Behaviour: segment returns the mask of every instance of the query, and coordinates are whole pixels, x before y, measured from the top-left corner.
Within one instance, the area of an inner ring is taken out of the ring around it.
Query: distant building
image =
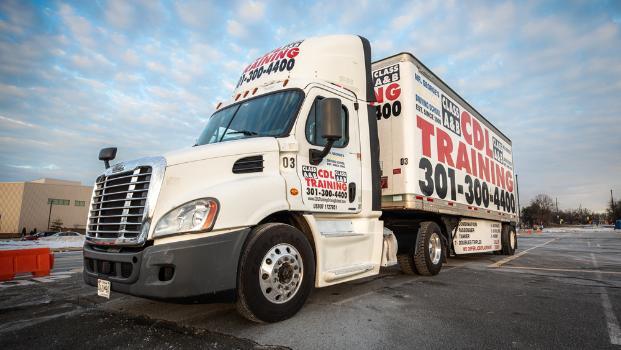
[[[83,232],[86,225],[92,190],[92,186],[83,186],[80,182],[45,178],[28,182],[0,182],[0,236],[19,235],[24,227],[28,233],[36,228],[38,232],[48,230],[48,224],[57,220],[62,221],[62,228]]]

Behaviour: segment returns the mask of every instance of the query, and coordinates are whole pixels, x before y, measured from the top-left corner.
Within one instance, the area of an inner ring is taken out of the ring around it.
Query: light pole
[[[55,200],[50,200],[50,206],[48,218],[48,230],[50,230],[51,214],[54,201]]]

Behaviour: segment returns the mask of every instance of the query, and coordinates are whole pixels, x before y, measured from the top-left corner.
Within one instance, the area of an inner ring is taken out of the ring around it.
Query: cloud
[[[89,21],[86,18],[76,14],[71,6],[66,4],[61,4],[59,12],[62,20],[69,29],[73,37],[82,45],[89,47],[94,47],[96,42],[92,35],[93,35],[93,27]]]
[[[310,3],[279,0],[219,2],[198,0],[165,2],[143,0],[132,2],[119,1],[58,3],[6,1],[0,3],[0,181],[30,179],[46,176],[65,177],[69,175],[90,184],[102,168],[95,155],[102,146],[118,145],[120,160],[152,155],[191,145],[217,102],[229,97],[243,67],[262,54],[293,40],[324,34],[343,33],[361,34],[371,40],[374,60],[404,51],[413,53],[512,139],[523,204],[540,191],[559,197],[562,206],[586,206],[599,210],[606,204],[602,198],[610,188],[621,191],[615,150],[621,149],[619,114],[621,110],[621,36],[618,5],[566,2],[469,1],[387,1],[380,6],[368,0],[355,4],[322,0]]]
[[[134,18],[134,8],[129,2],[121,0],[109,0],[107,3],[107,7],[105,13],[106,20],[114,26],[121,29],[130,27],[132,25]]]
[[[35,126],[33,124],[25,122],[20,120],[14,119],[0,115],[0,125],[5,125],[2,127],[12,127],[10,126],[26,127],[30,128]]]
[[[127,49],[122,55],[122,58],[125,63],[132,66],[136,66],[140,64],[141,61],[139,56],[138,55],[135,51],[131,49]]]
[[[206,29],[213,24],[212,22],[218,13],[218,8],[216,2],[208,0],[190,0],[188,1],[179,1],[175,2],[175,9],[177,14],[183,23],[192,28],[199,29]]]
[[[239,22],[235,20],[230,20],[228,21],[227,22],[227,32],[231,35],[235,37],[242,38],[246,36],[247,34],[246,28]]]
[[[258,1],[253,1],[251,0],[246,2],[240,3],[237,9],[237,14],[238,12],[240,18],[245,22],[254,22],[263,19],[265,12],[265,4]]]
[[[146,67],[150,70],[157,73],[166,73],[166,70],[163,64],[153,61],[149,61],[151,62],[147,62]]]
[[[0,2],[0,13],[2,13],[4,18],[0,19],[0,31],[9,33],[20,36],[25,33],[26,29],[32,25],[36,17],[34,9],[29,6],[26,2],[14,0],[8,0]]]

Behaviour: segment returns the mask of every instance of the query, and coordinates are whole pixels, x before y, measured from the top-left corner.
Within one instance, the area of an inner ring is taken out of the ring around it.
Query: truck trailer
[[[510,255],[516,250],[517,195],[511,141],[412,54],[402,53],[372,63],[370,42],[361,36],[335,35],[298,40],[270,51],[249,64],[242,73],[229,100],[218,104],[194,146],[160,156],[108,164],[116,157],[116,148],[102,149],[99,156],[107,168],[95,181],[83,253],[85,283],[98,287],[98,294],[109,297],[111,291],[156,299],[183,299],[234,291],[237,308],[242,316],[257,322],[276,322],[293,316],[303,306],[311,290],[379,274],[380,268],[399,264],[405,274],[437,275],[448,256],[487,252]]]

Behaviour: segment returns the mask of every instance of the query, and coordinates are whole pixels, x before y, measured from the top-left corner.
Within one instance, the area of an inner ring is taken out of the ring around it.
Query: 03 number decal
[[[282,164],[284,168],[295,168],[295,158],[293,157],[283,157],[282,160]]]

